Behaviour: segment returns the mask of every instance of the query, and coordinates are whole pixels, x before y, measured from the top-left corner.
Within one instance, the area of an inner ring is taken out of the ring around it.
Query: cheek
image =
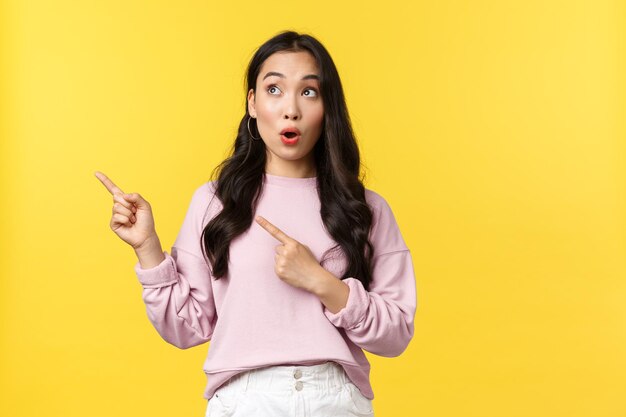
[[[273,116],[276,112],[278,110],[277,105],[270,100],[259,100],[256,104],[256,110],[260,117],[264,117]]]
[[[276,118],[275,111],[267,102],[259,101],[256,106],[257,118],[257,127],[261,133],[266,133],[267,130],[272,128],[272,121]]]
[[[311,122],[319,127],[320,131],[321,130],[323,126],[322,125],[324,116],[324,112],[323,108],[318,108],[320,109],[316,109],[316,111],[312,113],[311,118]]]

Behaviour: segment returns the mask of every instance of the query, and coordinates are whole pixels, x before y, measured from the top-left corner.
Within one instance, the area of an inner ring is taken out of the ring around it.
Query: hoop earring
[[[247,122],[247,126],[250,137],[254,140],[260,140],[260,137],[257,137],[259,138],[253,136],[250,129],[250,120],[253,118],[250,116]]]

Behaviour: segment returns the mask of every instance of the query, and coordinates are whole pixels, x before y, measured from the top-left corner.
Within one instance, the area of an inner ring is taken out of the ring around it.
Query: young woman
[[[170,253],[162,250],[149,204],[139,193],[125,194],[102,173],[95,173],[113,195],[112,230],[134,248],[139,260],[134,268],[142,287],[148,318],[165,341],[184,349],[211,341],[204,368],[208,380],[204,395],[208,402],[205,416],[373,416],[373,393],[369,378],[370,365],[363,351],[390,358],[402,354],[413,336],[417,293],[412,259],[389,205],[381,195],[364,187],[359,177],[360,159],[337,70],[325,47],[312,36],[287,30],[270,39],[256,51],[247,69],[246,111],[241,121],[231,156],[216,167],[218,178],[201,184],[194,192],[185,218]]]

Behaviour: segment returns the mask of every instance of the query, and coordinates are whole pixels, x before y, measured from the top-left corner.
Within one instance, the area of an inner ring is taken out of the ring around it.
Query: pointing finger
[[[95,175],[103,184],[112,195],[116,193],[124,194],[124,192],[118,187],[104,174],[96,170]]]
[[[284,244],[285,244],[294,240],[261,216],[257,216],[256,219],[257,223],[259,224],[279,241]]]

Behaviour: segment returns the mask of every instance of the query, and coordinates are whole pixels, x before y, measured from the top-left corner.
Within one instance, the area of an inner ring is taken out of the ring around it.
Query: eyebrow
[[[285,79],[285,75],[281,73],[273,71],[268,72],[264,75],[263,80],[271,76],[277,76]],[[301,80],[306,80],[311,79],[320,80],[319,76],[315,74],[308,74],[301,78]]]

